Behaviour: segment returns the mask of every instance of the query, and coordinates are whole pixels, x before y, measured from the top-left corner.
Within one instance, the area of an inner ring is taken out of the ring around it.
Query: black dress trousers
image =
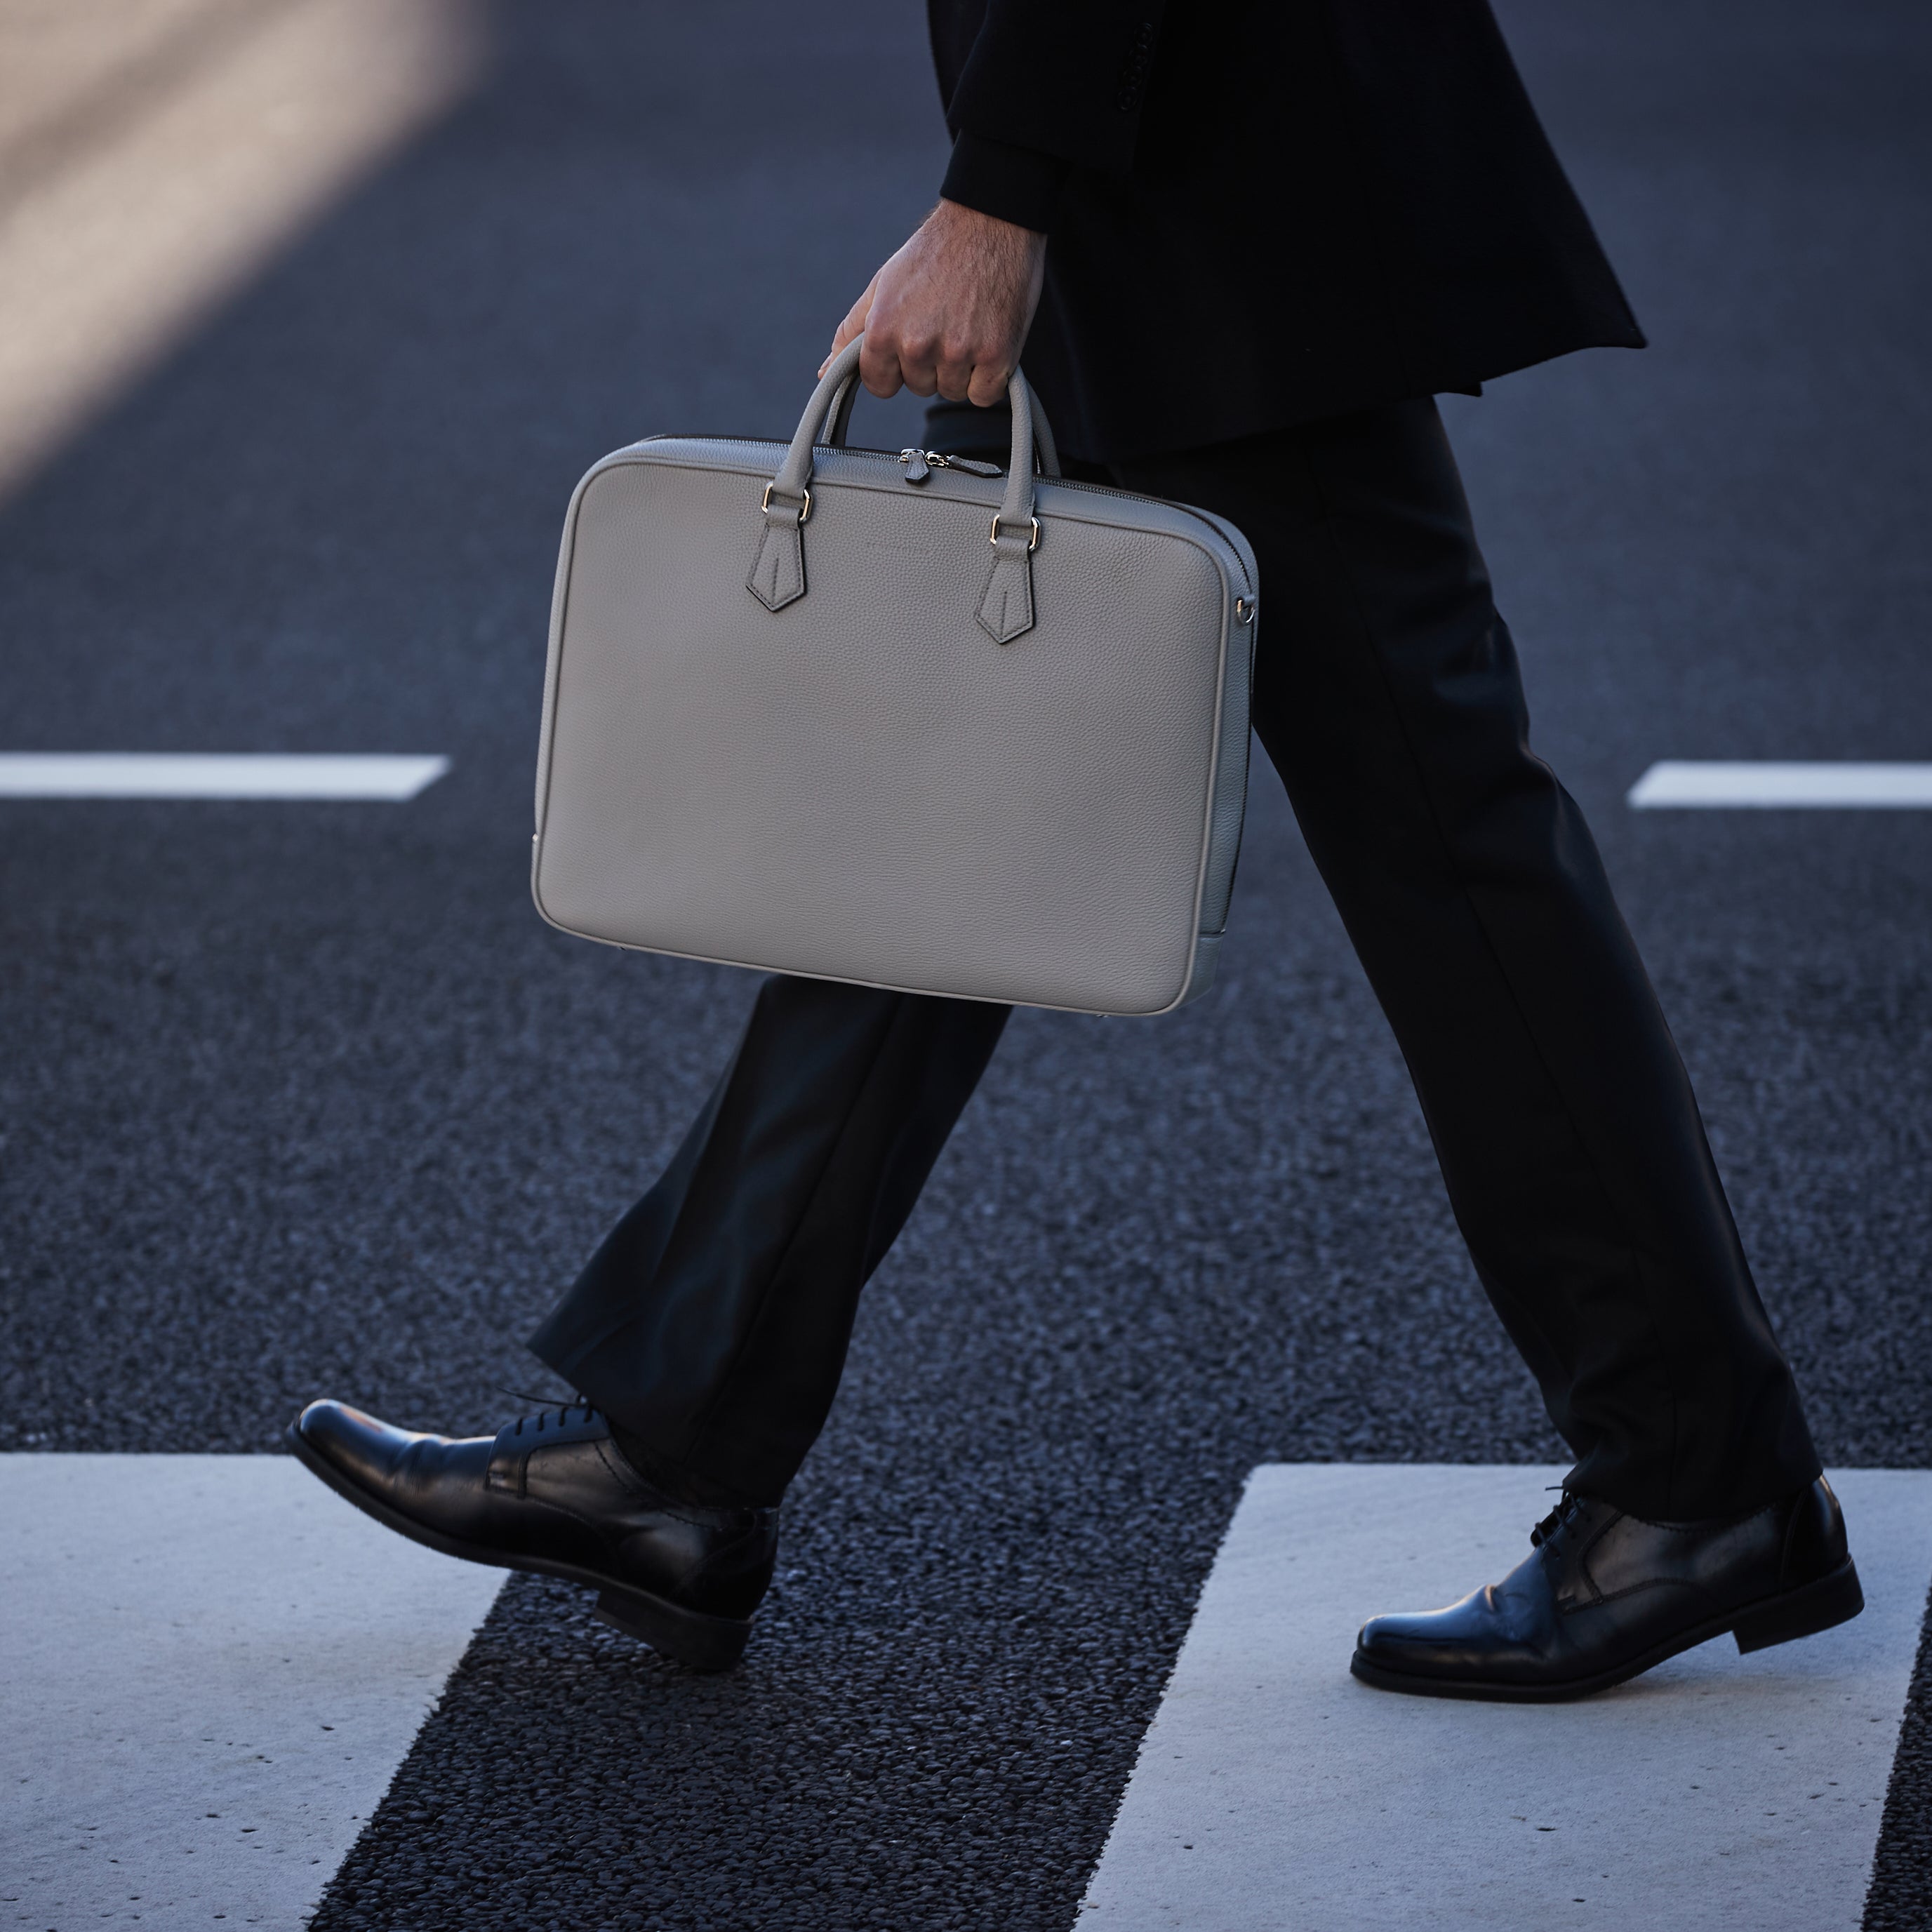
[[[1753,1284],[1682,1064],[1578,808],[1530,748],[1514,647],[1494,606],[1454,460],[1432,400],[1401,402],[1239,442],[1115,465],[1122,486],[1194,503],[1233,519],[1256,549],[1262,590],[1254,721],[1406,1060],[1478,1275],[1576,1457],[1575,1487],[1652,1520],[1698,1520],[1753,1508],[1810,1482],[1819,1469],[1793,1382]],[[740,1051],[663,1177],[616,1227],[532,1342],[538,1354],[675,1468],[754,1499],[776,1498],[795,1472],[829,1412],[862,1286],[890,1246],[998,1040],[1006,1009],[782,978],[764,988]]]

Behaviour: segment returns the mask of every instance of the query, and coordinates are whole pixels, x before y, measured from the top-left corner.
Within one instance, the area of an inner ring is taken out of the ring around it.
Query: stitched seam
[[[1376,633],[1362,607],[1355,577],[1336,534],[1336,521],[1322,471],[1304,446],[1299,453],[1322,513],[1316,520],[1348,585],[1349,598],[1376,675],[1411,760],[1413,776],[1452,878],[1475,925],[1534,1059],[1563,1112],[1586,1168],[1607,1207],[1624,1231],[1626,1247],[1665,1371],[1672,1406],[1672,1446],[1669,1468],[1669,1488],[1673,1496],[1681,1442],[1681,1394],[1639,1256],[1641,1251],[1628,1232],[1628,1218],[1607,1185],[1580,1125],[1570,1096],[1554,1075],[1472,891],[1468,886],[1445,830],[1407,720],[1376,641]]]
[[[1062,478],[1040,480],[1072,489],[1138,504],[1149,510],[1182,514],[1204,526],[1236,556],[1247,594],[1256,594],[1238,549],[1206,515],[1188,506],[1130,490]],[[769,476],[766,466],[742,468],[713,460],[686,460],[654,453],[646,458],[634,448],[612,453],[585,476],[580,490],[608,470],[626,466],[680,469],[752,480]],[[1134,526],[1136,534],[1166,536],[1201,551],[1220,566],[1224,562],[1212,545],[1190,529],[1175,529],[1156,520]],[[902,484],[857,475],[826,480],[824,488],[860,490],[898,498],[905,494]],[[1076,522],[1106,530],[1122,528],[1122,518],[1083,514],[1062,506],[1041,521]],[[981,514],[998,505],[995,496],[954,494],[949,490],[927,496],[926,501],[964,505]],[[677,439],[696,442],[729,439]]]
[[[687,1594],[693,1593],[724,1558],[739,1552],[752,1534],[748,1532],[711,1552],[689,1573],[679,1586]]]
[[[1667,1588],[1691,1591],[1708,1600],[1720,1610],[1726,1606],[1706,1586],[1687,1579],[1653,1579],[1624,1587],[1612,1592],[1602,1594],[1592,1601],[1557,1605],[1561,1615],[1568,1615],[1623,1601],[1646,1591]]]
[[[518,1493],[518,1501],[574,1522],[598,1534],[601,1540],[605,1539],[603,1526],[595,1518],[587,1516],[573,1508],[542,1496],[531,1495],[525,1490]]]
[[[524,1462],[524,1481],[518,1491],[518,1500],[575,1522],[608,1541],[612,1529],[607,1519],[586,1514],[579,1509],[548,1497],[530,1493],[526,1477],[530,1457],[526,1455]],[[659,1508],[656,1513],[671,1516],[688,1526],[701,1529],[728,1527],[683,1514],[674,1508]],[[652,1492],[647,1498],[655,1505],[661,1500]],[[608,1465],[608,1458],[602,1457],[601,1444],[599,1448],[600,1458]]]
[[[1613,1516],[1595,1533],[1579,1555],[1579,1570],[1599,1602],[1610,1602],[1633,1590],[1667,1582],[1682,1582],[1684,1587],[1702,1588],[1685,1580],[1655,1579],[1647,1583],[1630,1586],[1616,1592],[1604,1593],[1588,1566],[1588,1556],[1619,1518]],[[1625,1511],[1622,1516],[1671,1538],[1700,1537],[1711,1532],[1711,1523],[1654,1522]],[[1718,1526],[1727,1530],[1741,1528],[1760,1518],[1772,1516],[1780,1505],[1773,1503],[1739,1517],[1716,1520]],[[1790,1532],[1787,1528],[1784,1546],[1787,1550]],[[1588,1607],[1586,1605],[1558,1606],[1564,1608]],[[1780,1581],[1784,1573],[1780,1567]]]
[[[1629,1520],[1671,1535],[1700,1535],[1710,1533],[1715,1528],[1735,1528],[1774,1513],[1781,1504],[1773,1502],[1742,1516],[1714,1519],[1700,1522],[1654,1522],[1625,1511]]]
[[[1781,1540],[1779,1555],[1778,1586],[1780,1589],[1787,1587],[1794,1563],[1794,1544],[1804,1514],[1804,1498],[1801,1498],[1798,1507],[1793,1509]]]
[[[486,1492],[494,1486],[520,1499],[525,1490],[528,1457],[527,1451],[504,1452],[502,1449],[502,1431],[493,1442],[490,1454],[484,1468],[484,1485]],[[500,1478],[499,1472],[499,1455],[504,1457],[504,1465]]]
[[[622,1453],[608,1439],[595,1444],[601,1461],[625,1487],[628,1494],[651,1507],[654,1513],[700,1529],[722,1529],[736,1527],[742,1512],[728,1510],[704,1511],[700,1505],[681,1504],[652,1486],[642,1476],[631,1470]]]
[[[1589,1557],[1618,1519],[1613,1513],[1592,1532],[1581,1546],[1577,1552],[1577,1570],[1596,1601],[1604,1601],[1605,1594],[1589,1567]]]

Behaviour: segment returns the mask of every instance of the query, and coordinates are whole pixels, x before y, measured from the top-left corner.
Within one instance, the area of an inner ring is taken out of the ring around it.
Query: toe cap
[[[425,1439],[419,1435],[398,1429],[340,1402],[326,1399],[310,1402],[296,1419],[292,1430],[302,1446],[344,1475],[364,1484],[378,1483],[393,1473],[398,1460],[412,1444]]]

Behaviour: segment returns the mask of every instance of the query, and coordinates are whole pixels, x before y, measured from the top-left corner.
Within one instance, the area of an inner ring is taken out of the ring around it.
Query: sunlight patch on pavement
[[[1558,1470],[1441,1466],[1268,1465],[1253,1472],[1208,1580],[1077,1922],[1113,1932],[1408,1932],[1557,1925],[1694,1932],[1732,1924],[1761,1932],[1858,1932],[1932,1568],[1932,1472],[1860,1470],[1834,1474],[1868,1603],[1863,1616],[1830,1632],[1744,1657],[1721,1638],[1599,1697],[1568,1705],[1514,1706],[1409,1697],[1367,1688],[1347,1672],[1357,1628],[1369,1615],[1444,1604],[1514,1568]]]
[[[8,1636],[0,1767],[8,1805],[0,1915],[36,1928],[111,1923],[298,1926],[362,1829],[499,1590],[504,1574],[439,1556],[374,1525],[285,1456],[94,1454],[0,1454],[0,1597]]]
[[[476,0],[10,0],[0,8],[0,497],[8,494],[261,268],[280,247],[465,92],[481,70],[483,43]]]
[[[448,771],[451,760],[441,755],[106,753],[0,753],[0,799],[239,800],[409,801]]]
[[[1632,808],[1932,808],[1932,763],[1891,763],[1665,760],[1652,764],[1626,796]]]

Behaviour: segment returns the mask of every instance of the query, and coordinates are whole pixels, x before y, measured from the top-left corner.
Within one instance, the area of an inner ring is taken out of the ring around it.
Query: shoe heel
[[[1864,1608],[1864,1597],[1854,1565],[1850,1558],[1820,1580],[1738,1617],[1732,1631],[1738,1652],[1746,1653],[1814,1634],[1856,1617]]]
[[[749,1636],[750,1622],[704,1616],[642,1594],[607,1588],[598,1598],[593,1611],[601,1621],[645,1643],[674,1661],[698,1671],[716,1672],[730,1669],[740,1660]]]

